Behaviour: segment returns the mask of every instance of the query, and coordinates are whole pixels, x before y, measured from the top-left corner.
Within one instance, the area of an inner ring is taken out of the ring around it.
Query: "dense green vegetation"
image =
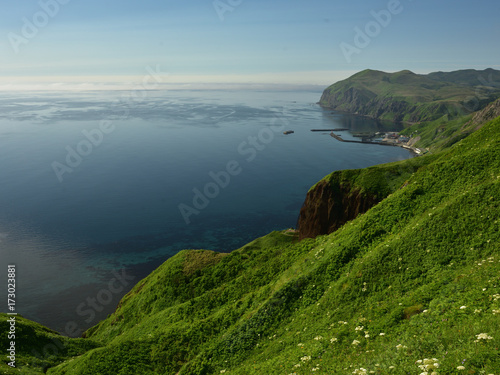
[[[473,114],[452,119],[447,115],[433,121],[417,123],[403,130],[401,134],[412,137],[415,145],[419,147],[429,149],[432,151],[440,150],[451,146],[457,142],[471,134],[479,128],[485,123],[494,118],[500,116],[500,99],[489,105],[483,110]]]
[[[0,339],[0,344],[3,350],[2,357],[0,364],[0,374],[10,375],[15,374],[42,374],[46,372],[48,368],[55,366],[66,359],[83,354],[88,351],[99,346],[95,341],[84,339],[72,339],[63,336],[39,324],[26,319],[20,316],[16,316],[15,333],[16,338],[11,338],[15,341],[16,359],[16,368],[9,367],[5,362],[10,362],[7,356],[11,341],[8,337],[9,327],[7,320],[12,317],[0,312],[0,332],[2,332]]]
[[[429,149],[434,151],[450,147],[455,143],[471,134],[474,130],[474,125],[468,125],[473,115],[467,115],[450,120],[445,116],[433,121],[418,123],[408,127],[399,133],[401,134],[416,138],[416,145],[421,148]]]
[[[489,68],[482,71],[471,69],[460,70],[451,72],[434,72],[427,75],[427,77],[437,81],[451,82],[451,83],[469,86],[476,86],[480,85],[484,87],[500,87],[500,71]]]
[[[500,155],[500,118],[439,153],[385,166],[387,180],[400,186],[378,205],[332,234],[298,242],[292,232],[274,232],[226,255],[200,250],[182,252],[173,257],[134,287],[123,299],[114,314],[87,332],[87,339],[64,339],[32,322],[23,321],[30,333],[22,336],[26,348],[20,351],[24,373],[42,373],[47,366],[49,374],[279,374],[421,374],[424,366],[438,374],[497,374],[500,367],[499,341],[500,321]],[[55,338],[61,340],[64,347],[53,356],[35,355],[32,350]],[[391,181],[390,171],[396,168],[414,173],[395,173],[398,179]],[[353,171],[345,174],[364,175]]]
[[[326,176],[322,181],[327,181],[331,184],[340,185],[347,184],[351,186],[351,189],[357,189],[363,194],[369,194],[380,198],[384,198],[398,189],[422,166],[429,164],[435,158],[431,157],[424,158],[415,158],[407,160],[404,162],[396,162],[360,169],[336,171]],[[309,189],[314,189],[321,181]]]
[[[447,120],[467,115],[484,107],[489,103],[500,97],[500,71],[489,69],[483,71],[467,70],[446,73],[442,72],[432,73],[428,75],[419,75],[407,70],[394,73],[389,73],[372,70],[364,70],[345,80],[336,83],[325,89],[320,101],[322,106],[345,112],[355,113],[383,120],[406,122],[410,124],[423,121],[433,121],[446,116]]]
[[[9,367],[6,355],[0,363],[1,374],[104,375],[113,374],[285,374],[500,374],[500,166],[500,117],[483,125],[480,116],[448,114],[409,127],[402,132],[419,138],[419,147],[429,147],[433,152],[421,157],[359,170],[337,171],[324,178],[333,186],[348,186],[359,193],[377,197],[382,202],[330,234],[300,241],[294,231],[274,232],[228,254],[205,250],[184,250],[172,257],[134,287],[120,302],[114,314],[87,331],[82,339],[71,339],[19,316],[16,323],[16,369]],[[446,82],[447,73],[437,73],[424,77],[436,92],[453,94],[452,85]],[[385,72],[364,71],[359,76],[380,90],[386,88]],[[391,87],[410,85],[417,75],[404,71],[390,76]],[[399,92],[409,101],[425,100],[427,87]],[[453,77],[464,87],[473,80],[476,71],[465,71]],[[8,332],[7,315],[0,313],[0,331]],[[1,348],[8,349],[11,341],[3,334],[0,339]]]

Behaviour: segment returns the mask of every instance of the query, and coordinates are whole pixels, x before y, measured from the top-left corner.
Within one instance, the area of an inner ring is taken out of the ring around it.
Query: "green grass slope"
[[[0,337],[0,347],[5,350],[2,354],[2,361],[0,361],[0,374],[4,375],[25,374],[42,374],[46,373],[47,369],[56,365],[63,361],[85,353],[91,349],[98,347],[98,344],[92,340],[76,339],[65,337],[39,324],[26,319],[19,315],[15,317],[16,321],[15,326],[15,337],[8,337],[7,333],[10,328],[8,320],[13,317],[6,314],[0,313],[0,331],[2,334]],[[11,367],[7,363],[11,361],[7,356],[7,349],[9,349],[11,341],[15,341],[15,368]]]
[[[496,88],[500,88],[500,71],[489,68],[481,71],[473,69],[468,69],[449,72],[434,72],[427,75],[427,77],[435,80],[470,86],[480,86]]]
[[[87,337],[100,345],[49,370],[48,374],[307,374],[321,374],[498,374],[500,367],[500,161],[500,117],[440,153],[421,157],[421,166],[396,190],[376,206],[332,234],[297,242],[293,233],[275,232],[227,255],[201,250],[180,252],[140,282],[125,296],[114,314],[87,332]]]
[[[500,86],[495,79],[500,78],[500,72],[492,69],[481,71],[469,70],[446,73],[440,72],[423,75],[416,74],[407,70],[394,73],[388,73],[369,69],[360,72],[327,88],[320,99],[320,104],[325,107],[341,111],[363,115],[383,120],[398,121],[408,123],[414,123],[422,121],[433,121],[445,116],[452,118],[466,115],[474,111],[481,109],[500,96]]]
[[[500,98],[480,111],[475,112],[469,115],[451,119],[446,115],[436,120],[427,122],[417,123],[405,129],[400,133],[414,138],[416,146],[434,151],[441,150],[449,147],[473,133],[484,124],[500,115]]]
[[[453,119],[449,119],[449,116],[446,115],[438,119],[431,121],[423,122],[411,125],[400,132],[400,134],[412,137],[416,140],[414,146],[432,151],[442,150],[451,146],[474,132],[474,125],[468,124],[474,115],[461,116]]]

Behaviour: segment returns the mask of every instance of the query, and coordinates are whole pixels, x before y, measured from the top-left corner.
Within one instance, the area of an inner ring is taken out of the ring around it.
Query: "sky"
[[[466,69],[500,68],[500,23],[498,19],[500,4],[499,0],[343,0],[139,0],[0,0],[0,89],[19,87],[98,87],[146,82],[152,88],[160,84],[213,84],[218,83],[327,85],[367,68],[392,72],[407,69],[420,73]]]

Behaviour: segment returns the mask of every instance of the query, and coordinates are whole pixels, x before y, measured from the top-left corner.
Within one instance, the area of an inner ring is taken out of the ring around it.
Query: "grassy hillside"
[[[12,317],[0,312],[0,331],[2,334],[0,337],[0,345],[4,350],[0,364],[0,374],[4,375],[25,374],[44,374],[48,368],[52,367],[69,358],[80,355],[99,346],[94,340],[72,339],[63,336],[39,324],[23,318],[22,316],[16,316],[15,335],[17,337],[9,339],[6,333],[8,332],[10,327],[6,320]],[[9,367],[6,362],[10,362],[6,353],[10,346],[11,339],[15,340],[16,360],[16,368]]]
[[[434,72],[427,75],[427,77],[434,80],[447,82],[475,87],[475,86],[479,86],[495,88],[500,88],[500,71],[489,68],[481,71],[473,69],[468,69],[451,72]]]
[[[433,151],[444,149],[451,146],[460,140],[465,138],[469,135],[474,132],[475,128],[474,124],[468,124],[474,115],[468,115],[455,118],[450,120],[448,116],[444,116],[436,120],[432,121],[418,123],[408,127],[399,133],[415,138],[415,146]]]
[[[478,129],[485,123],[499,116],[500,114],[500,99],[492,103],[482,110],[470,115],[460,117],[450,120],[449,116],[444,116],[434,121],[418,123],[411,126],[403,130],[401,134],[413,137],[416,146],[429,149],[433,151],[444,149],[449,147],[471,134]]]
[[[500,253],[500,155],[500,118],[438,154],[420,158],[421,166],[399,188],[370,210],[332,234],[298,242],[292,233],[275,232],[227,255],[202,250],[181,252],[167,261],[125,296],[114,314],[87,332],[88,338],[100,346],[50,369],[49,374],[305,374],[419,374],[423,372],[443,374],[497,374],[500,367]]]
[[[414,123],[424,121],[433,121],[446,116],[450,119],[466,115],[485,107],[489,103],[500,97],[500,71],[489,69],[484,71],[468,70],[445,73],[439,72],[426,75],[419,75],[407,70],[394,73],[388,73],[368,69],[354,75],[345,80],[335,83],[325,90],[320,100],[322,106],[336,110],[368,116],[376,119]]]
[[[314,238],[320,235],[330,234],[349,221],[364,213],[392,193],[399,189],[412,174],[421,167],[430,163],[433,159],[428,158],[414,158],[404,163],[392,163],[374,166],[365,169],[336,171],[327,176],[316,184],[309,190],[299,213],[296,227],[299,233],[299,239]]]

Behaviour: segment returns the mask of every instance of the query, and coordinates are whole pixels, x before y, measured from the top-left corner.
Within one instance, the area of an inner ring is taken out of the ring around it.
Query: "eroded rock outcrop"
[[[408,180],[420,167],[428,162],[426,158],[412,158],[403,162],[380,165],[362,169],[336,171],[327,176],[310,189],[300,212],[297,224],[300,239],[311,238],[321,235],[332,233],[347,222],[354,219],[359,215],[364,213],[395,191],[406,186]]]
[[[313,238],[319,235],[332,233],[348,221],[367,211],[381,200],[378,196],[364,192],[363,194],[359,188],[354,188],[348,184],[322,180],[308,192],[307,196],[299,215],[297,226],[299,233],[299,239],[309,238]]]

